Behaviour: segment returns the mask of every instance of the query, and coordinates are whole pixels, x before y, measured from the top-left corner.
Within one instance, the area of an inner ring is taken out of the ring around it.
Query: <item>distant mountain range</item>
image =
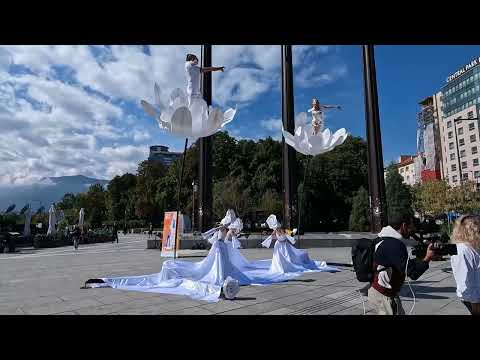
[[[3,212],[10,204],[16,204],[15,211],[19,211],[25,204],[30,203],[34,210],[40,207],[40,202],[47,210],[53,202],[58,202],[67,193],[77,193],[86,192],[91,185],[96,184],[100,184],[105,187],[109,182],[109,180],[104,180],[91,178],[81,175],[74,176],[50,177],[41,179],[38,183],[30,185],[14,186],[0,186],[0,212]]]

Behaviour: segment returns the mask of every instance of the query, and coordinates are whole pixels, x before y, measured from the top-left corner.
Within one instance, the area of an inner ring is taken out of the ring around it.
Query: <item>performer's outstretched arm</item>
[[[328,108],[335,108],[340,110],[341,108],[341,106],[337,105],[322,105],[322,107],[327,109]]]
[[[224,67],[204,67],[200,69],[201,73],[211,72],[218,71],[222,71],[222,72],[224,71]]]

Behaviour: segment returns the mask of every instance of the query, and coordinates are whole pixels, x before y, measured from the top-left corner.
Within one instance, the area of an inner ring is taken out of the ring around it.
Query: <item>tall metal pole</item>
[[[199,149],[200,153],[199,186],[199,190],[200,194],[199,199],[199,231],[203,232],[207,230],[211,227],[212,217],[212,187],[213,183],[212,178],[212,136],[200,138],[200,144]],[[203,97],[209,107],[212,103],[212,76],[210,72],[202,73],[203,79]],[[202,67],[212,67],[212,45],[202,45]]]
[[[174,252],[174,259],[176,259],[177,251],[178,236],[179,232],[179,227],[180,203],[180,197],[182,184],[183,180],[185,163],[186,154],[188,143],[188,138],[186,138],[185,141],[184,151],[183,156],[181,168],[181,172],[178,184],[177,201],[176,217],[175,230]]]
[[[194,233],[195,227],[195,195],[196,185],[194,180],[192,183],[192,233]]]
[[[291,229],[294,224],[295,218],[297,214],[296,208],[297,204],[296,197],[297,190],[296,185],[296,154],[295,150],[286,144],[282,137],[282,179],[283,201],[283,210],[284,226]],[[281,45],[281,52],[282,76],[282,116],[283,128],[290,133],[294,133],[295,129],[294,108],[293,74],[292,45]]]
[[[369,193],[370,197],[371,232],[379,232],[387,223],[388,219],[387,214],[384,172],[382,148],[379,113],[377,87],[374,53],[374,45],[363,45],[364,85],[365,106],[366,120],[368,168]]]

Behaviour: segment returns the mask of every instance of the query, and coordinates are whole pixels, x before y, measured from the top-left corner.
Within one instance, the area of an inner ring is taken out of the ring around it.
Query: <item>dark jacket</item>
[[[384,295],[391,297],[397,296],[405,280],[406,275],[413,280],[417,280],[429,267],[429,263],[413,258],[414,259],[409,259],[406,245],[401,240],[388,237],[382,237],[383,242],[380,244],[375,252],[374,259],[374,270],[379,265],[392,269],[392,273],[390,279],[390,284],[392,289],[385,288],[378,283],[378,278],[379,272],[375,270],[372,287]],[[405,274],[405,270],[407,270],[407,274]]]

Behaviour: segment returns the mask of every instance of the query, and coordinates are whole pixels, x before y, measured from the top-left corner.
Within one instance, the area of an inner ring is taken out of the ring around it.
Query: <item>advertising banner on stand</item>
[[[177,212],[173,211],[174,212],[165,212],[164,217],[163,235],[162,239],[161,254],[162,257],[174,257],[175,245],[175,238],[176,240],[176,248],[178,253],[180,246],[181,237],[183,230],[183,218],[182,214],[179,214],[178,219],[179,224],[176,223],[177,217]]]

